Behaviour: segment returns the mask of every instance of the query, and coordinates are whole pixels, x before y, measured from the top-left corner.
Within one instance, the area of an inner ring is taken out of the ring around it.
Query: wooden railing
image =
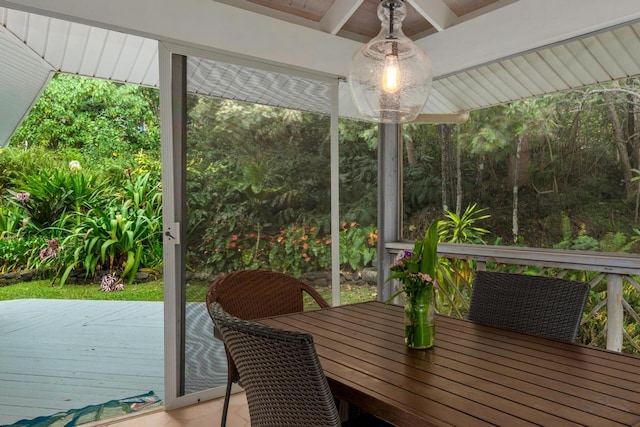
[[[592,289],[582,322],[582,343],[602,346],[615,351],[630,351],[640,355],[640,285],[637,280],[640,275],[640,256],[632,254],[618,254],[587,251],[576,251],[530,248],[439,243],[438,248],[439,256],[447,259],[455,272],[446,276],[447,283],[441,284],[439,297],[443,306],[453,315],[463,317],[468,307],[473,270],[507,271],[512,272],[535,271],[536,274],[560,277],[568,276],[575,279],[589,282]],[[393,258],[399,250],[412,250],[413,244],[397,242],[386,245],[389,257]]]

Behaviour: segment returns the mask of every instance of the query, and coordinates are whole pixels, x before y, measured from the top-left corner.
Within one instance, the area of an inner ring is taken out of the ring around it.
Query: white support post
[[[386,301],[393,293],[390,285],[385,283],[389,275],[389,268],[392,260],[386,248],[387,243],[399,241],[401,226],[402,189],[401,174],[402,169],[401,148],[401,124],[379,124],[378,158],[378,240],[377,251],[378,255],[377,264],[377,297],[379,301]]]
[[[339,81],[336,79],[331,86],[331,112],[330,133],[331,137],[330,154],[330,161],[331,167],[330,171],[331,203],[331,243],[332,264],[331,274],[332,280],[332,306],[340,306],[340,247],[339,243],[340,235],[340,227],[339,186],[339,144],[338,121],[339,117],[338,113],[339,101]]]
[[[622,291],[622,276],[617,274],[607,274],[607,328],[606,333],[607,337],[606,346],[608,350],[621,351],[623,342],[623,321],[624,309],[622,303],[623,296]]]

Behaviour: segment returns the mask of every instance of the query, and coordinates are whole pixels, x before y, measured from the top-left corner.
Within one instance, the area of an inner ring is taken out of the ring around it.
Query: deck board
[[[0,302],[0,426],[10,424],[21,419],[51,414],[153,391],[164,399],[164,347],[163,302],[154,302],[20,299]],[[211,323],[203,303],[190,303],[187,307],[187,355],[186,388],[188,392],[225,385],[226,381],[226,360],[222,344],[213,337]]]

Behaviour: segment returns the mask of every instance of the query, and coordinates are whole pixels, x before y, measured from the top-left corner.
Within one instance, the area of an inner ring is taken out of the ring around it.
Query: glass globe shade
[[[349,68],[349,84],[354,103],[365,120],[387,123],[404,123],[414,120],[423,108],[431,91],[432,81],[431,63],[424,51],[402,33],[401,23],[406,15],[406,8],[401,0],[382,0],[378,7],[378,16],[381,21],[381,31],[377,36],[354,53]]]

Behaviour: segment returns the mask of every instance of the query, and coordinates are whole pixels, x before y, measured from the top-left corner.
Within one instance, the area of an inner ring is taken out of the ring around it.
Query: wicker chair
[[[211,284],[206,297],[206,303],[210,310],[213,303],[218,302],[226,312],[233,316],[246,320],[250,320],[277,315],[304,311],[304,295],[308,294],[321,309],[330,306],[317,291],[307,284],[291,276],[282,273],[265,270],[244,270],[231,273],[220,277]],[[239,377],[237,369],[227,349],[228,378],[222,417],[222,427],[226,426],[226,422],[230,395],[233,382],[238,382]],[[222,338],[216,327],[213,332],[217,337]],[[213,320],[213,315],[210,311]]]
[[[340,418],[326,378],[318,359],[312,336],[308,333],[280,330],[246,320],[239,319],[226,313],[218,302],[211,304],[209,309],[215,324],[221,333],[226,346],[236,365],[247,396],[252,426],[340,426]]]
[[[468,319],[476,322],[570,342],[575,341],[590,287],[588,283],[548,277],[517,274],[477,271],[474,282]]]

